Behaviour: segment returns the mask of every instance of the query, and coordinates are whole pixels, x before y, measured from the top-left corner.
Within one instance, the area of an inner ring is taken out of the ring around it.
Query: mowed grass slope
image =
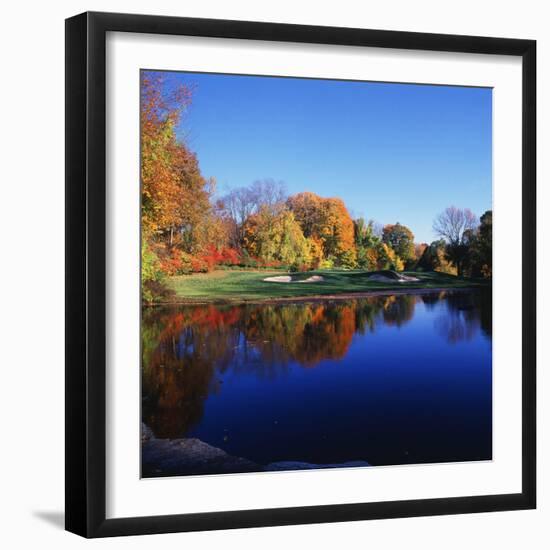
[[[463,278],[436,272],[423,273],[409,272],[404,273],[419,278],[420,282],[382,282],[368,280],[372,273],[359,270],[322,270],[291,274],[297,282],[281,283],[263,281],[267,277],[287,274],[285,272],[264,270],[252,271],[227,270],[203,274],[197,274],[172,277],[168,283],[174,294],[174,302],[215,301],[254,301],[285,298],[360,293],[391,289],[415,289],[472,287],[487,284],[481,281]],[[301,283],[297,281],[306,279],[314,275],[321,275],[325,281],[312,283]]]

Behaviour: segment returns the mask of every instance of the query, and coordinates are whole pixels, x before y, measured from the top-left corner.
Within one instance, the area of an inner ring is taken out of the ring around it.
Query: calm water
[[[268,305],[216,306],[191,306],[145,310],[143,323],[142,420],[158,438],[194,437],[230,453],[264,465],[276,461],[300,461],[322,464],[364,459],[373,465],[482,460],[492,458],[491,304],[490,293],[473,291],[375,297],[354,300]]]

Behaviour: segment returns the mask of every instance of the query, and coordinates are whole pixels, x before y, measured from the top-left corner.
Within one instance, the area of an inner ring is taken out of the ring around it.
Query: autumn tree
[[[227,247],[231,228],[229,221],[212,201],[215,193],[215,180],[203,177],[196,156],[182,139],[178,138],[177,129],[182,116],[191,104],[192,95],[190,87],[183,86],[171,92],[164,89],[162,80],[153,72],[143,72],[141,82],[141,107],[140,111],[141,145],[141,164],[140,169],[141,187],[142,247],[142,281],[144,298],[149,301],[162,291],[162,276],[179,274],[197,270],[207,270],[220,258],[230,258],[233,262],[234,256]]]
[[[424,271],[434,271],[456,275],[457,273],[456,267],[449,262],[446,251],[447,243],[442,239],[435,241],[425,247],[423,252],[417,263],[416,269]]]
[[[163,94],[163,82],[151,73],[144,72],[141,81],[141,155],[142,223],[144,235],[149,238],[162,239],[171,247],[174,243],[175,233],[192,233],[192,229],[210,210],[208,182],[201,174],[196,156],[176,136],[176,128],[183,112],[191,103],[191,88],[183,86],[167,97]],[[193,238],[188,236],[188,241]]]
[[[468,242],[472,234],[477,229],[477,217],[468,209],[460,209],[453,206],[447,208],[440,214],[436,218],[433,223],[433,229],[435,233],[446,241],[446,253],[449,260],[456,268],[458,276],[462,276],[464,264],[466,260],[468,252]]]
[[[317,269],[321,266],[324,259],[323,246],[322,241],[317,237],[308,237],[306,239],[309,248],[310,266],[313,269]]]
[[[262,207],[259,212],[250,216],[245,222],[243,226],[244,231],[243,246],[250,255],[258,258],[267,263],[272,262],[277,262],[290,267],[309,267],[311,260],[311,244],[304,236],[300,226],[296,220],[293,213],[286,208],[279,211],[273,211],[266,207]]]
[[[347,267],[355,267],[357,258],[355,246],[353,221],[343,201],[338,198],[323,198],[313,193],[305,192],[290,197],[287,201],[288,208],[292,211],[306,238],[318,239],[322,244],[324,257],[337,265]]]
[[[380,269],[379,265],[380,261],[380,250],[381,238],[376,234],[375,223],[372,219],[365,223],[364,218],[359,218],[354,221],[355,244],[357,256],[357,265],[361,268],[369,270],[375,270]]]
[[[190,101],[190,95],[184,97],[183,105],[170,107],[162,94],[162,81],[144,72],[141,83],[141,167],[142,207],[142,223],[143,231],[149,235],[161,232],[177,220],[177,209],[178,181],[177,174],[173,167],[175,152],[174,128],[178,121],[185,103]]]
[[[220,205],[224,208],[232,222],[233,229],[231,237],[233,246],[239,247],[243,240],[244,234],[244,230],[243,226],[245,221],[254,213],[255,207],[255,203],[253,199],[249,188],[245,187],[239,187],[232,190],[223,197],[220,201]]]
[[[380,242],[376,249],[377,253],[377,269],[389,269],[397,271],[403,271],[404,267],[404,264],[402,260],[396,253],[390,245],[384,242]]]
[[[352,219],[343,201],[338,198],[329,198],[323,200],[322,206],[323,216],[322,224],[320,230],[320,237],[324,244],[324,252],[326,257],[334,257],[337,265],[348,267],[355,267],[356,263],[356,253],[354,239],[354,227]]]
[[[240,247],[243,241],[244,235],[244,223],[251,215],[257,213],[264,207],[272,210],[280,208],[286,199],[286,194],[284,182],[277,182],[272,179],[256,180],[251,185],[234,188],[221,198],[219,203],[231,221],[233,226],[233,230],[231,235],[232,245],[236,247]]]
[[[323,223],[323,218],[322,203],[324,199],[313,193],[309,192],[302,192],[288,198],[287,203],[288,208],[293,212],[296,219],[301,227],[305,237],[320,237],[320,229]]]
[[[221,249],[227,246],[231,236],[231,232],[233,228],[231,221],[223,213],[213,206],[210,211],[199,220],[192,229],[194,238],[194,248],[190,251],[193,253],[199,253],[207,247],[214,247],[217,249]]]

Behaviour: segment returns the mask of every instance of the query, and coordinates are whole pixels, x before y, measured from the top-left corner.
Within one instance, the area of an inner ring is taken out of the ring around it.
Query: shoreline
[[[142,423],[141,428],[141,465],[143,478],[156,478],[165,477],[268,472],[296,471],[353,467],[368,467],[372,465],[364,460],[352,460],[339,463],[312,463],[294,460],[286,460],[260,464],[248,459],[231,455],[221,449],[196,438],[180,438],[170,439],[156,438],[152,430]]]
[[[402,295],[407,294],[418,295],[432,293],[439,293],[445,291],[451,291],[455,292],[466,291],[479,290],[483,288],[490,288],[490,284],[486,287],[483,285],[476,285],[472,286],[454,286],[427,288],[398,288],[378,289],[356,292],[350,292],[334,294],[318,294],[306,296],[272,297],[247,299],[243,298],[227,299],[229,298],[214,298],[210,299],[200,298],[195,299],[191,298],[182,298],[164,302],[148,303],[142,303],[142,307],[161,307],[189,305],[207,305],[211,304],[222,305],[247,305],[266,304],[291,303],[316,303],[322,301],[348,300],[390,295]]]

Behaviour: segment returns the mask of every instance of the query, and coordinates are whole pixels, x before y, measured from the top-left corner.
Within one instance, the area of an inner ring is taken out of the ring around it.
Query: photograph
[[[199,476],[347,468],[373,468],[493,460],[493,353],[492,346],[493,88],[486,87],[177,71],[146,68],[140,70],[139,125],[140,129],[141,249],[141,372],[141,477]],[[508,250],[508,262],[521,262],[521,251]]]

